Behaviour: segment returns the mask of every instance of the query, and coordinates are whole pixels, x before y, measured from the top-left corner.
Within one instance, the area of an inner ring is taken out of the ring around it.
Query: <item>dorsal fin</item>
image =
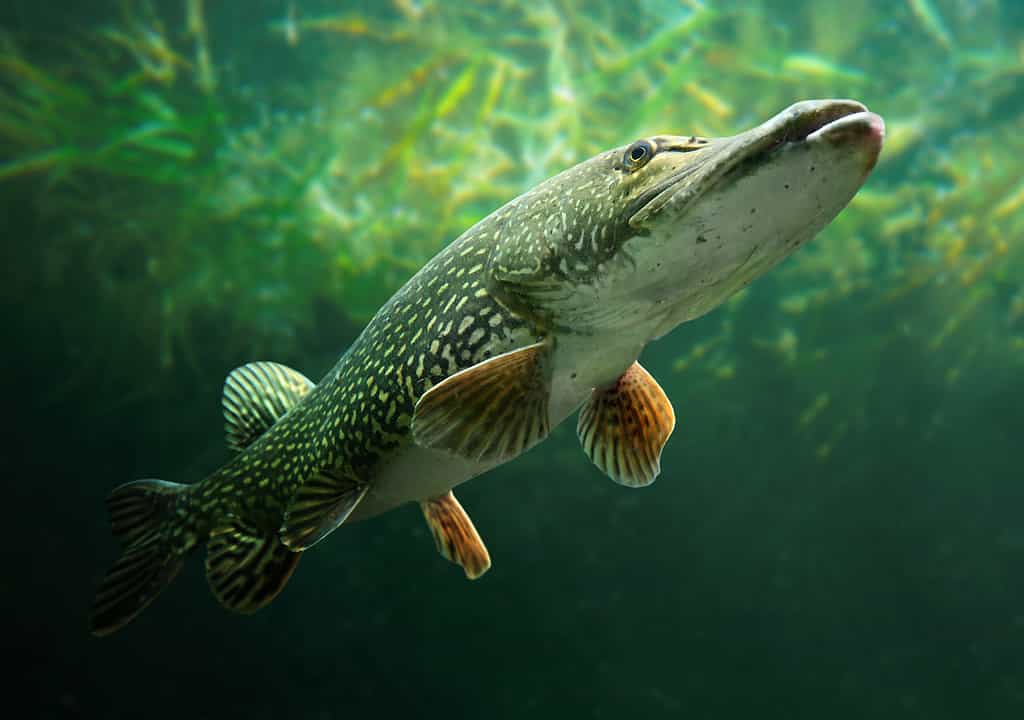
[[[254,362],[239,367],[231,371],[225,380],[222,401],[227,444],[230,449],[240,451],[249,445],[294,406],[313,389],[314,383],[296,370],[274,362]]]

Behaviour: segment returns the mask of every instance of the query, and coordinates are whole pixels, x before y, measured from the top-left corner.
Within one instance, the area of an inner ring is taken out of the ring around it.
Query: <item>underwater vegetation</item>
[[[1024,365],[1024,187],[1018,162],[1024,153],[1024,33],[1008,2],[954,0],[822,3],[570,0],[470,3],[393,0],[368,9],[345,2],[281,2],[275,15],[253,16],[245,40],[227,41],[229,25],[212,2],[124,0],[117,11],[52,49],[9,29],[0,41],[0,183],[28,188],[40,216],[54,225],[39,273],[53,287],[72,273],[95,284],[96,313],[124,313],[159,368],[194,361],[200,343],[196,323],[216,326],[227,353],[252,357],[293,352],[296,336],[317,331],[318,305],[357,328],[421,264],[475,221],[539,181],[586,156],[652,132],[729,135],[801,98],[851,96],[865,101],[886,118],[889,135],[878,173],[831,228],[764,282],[783,289],[766,305],[746,291],[706,323],[707,336],[679,356],[675,368],[710,383],[728,383],[735,373],[739,349],[752,348],[788,372],[810,374],[837,359],[823,340],[850,317],[851,301],[868,318],[894,317],[898,309],[914,308],[913,322],[889,323],[877,342],[898,336],[945,385],[954,386],[980,367]],[[856,386],[811,393],[796,424],[799,431],[828,416],[830,429],[814,443],[824,459],[858,416]],[[266,53],[275,72],[244,71],[242,59]],[[873,348],[860,346],[844,356],[842,363],[877,363]]]

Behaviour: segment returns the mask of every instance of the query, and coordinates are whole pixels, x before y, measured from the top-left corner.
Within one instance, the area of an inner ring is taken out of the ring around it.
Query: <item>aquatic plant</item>
[[[468,3],[395,2],[364,10],[321,11],[330,3],[291,3],[248,42],[276,48],[280,58],[316,72],[255,77],[242,84],[216,53],[217,26],[199,0],[188,0],[175,15],[148,2],[123,2],[121,14],[84,33],[58,62],[26,57],[9,36],[0,51],[0,141],[7,157],[0,178],[43,180],[41,208],[56,211],[71,203],[106,234],[107,253],[93,259],[99,277],[114,255],[144,252],[143,273],[106,279],[111,295],[135,297],[149,318],[164,365],[188,357],[197,315],[229,329],[225,340],[258,355],[260,347],[290,348],[294,334],[310,331],[316,304],[326,302],[356,327],[434,252],[492,209],[552,173],[602,148],[658,131],[729,134],[769,115],[798,97],[847,95],[864,99],[888,119],[889,135],[879,174],[823,238],[780,268],[773,329],[749,341],[794,369],[818,356],[813,327],[854,296],[873,307],[907,301],[931,308],[928,328],[915,328],[922,353],[942,347],[980,314],[1016,348],[1024,302],[1012,279],[1020,269],[1021,188],[1011,160],[1020,150],[1024,41],[1001,5],[915,0],[889,6],[868,0],[840,3],[644,2],[629,6],[608,0]],[[709,337],[678,364],[722,383],[732,378],[737,360],[736,321],[747,310],[742,297],[707,327]],[[99,176],[111,190],[100,199],[92,189]],[[871,50],[884,39],[884,58]],[[844,404],[833,392],[830,409]]]
[[[206,151],[217,142],[223,119],[206,63],[192,64],[170,47],[161,23],[149,12],[144,18],[135,15],[126,4],[124,27],[110,25],[80,39],[57,67],[50,68],[26,58],[11,35],[4,36],[0,48],[0,143],[14,159],[0,165],[0,180],[45,171],[51,184],[79,181],[82,175],[106,175],[158,183],[181,182],[184,168],[199,167]],[[202,92],[198,95],[174,87],[182,70],[193,76]],[[199,59],[207,56],[204,43],[200,44]]]

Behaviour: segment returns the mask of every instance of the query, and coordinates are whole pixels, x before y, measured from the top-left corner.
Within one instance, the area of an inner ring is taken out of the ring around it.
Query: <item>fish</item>
[[[672,402],[638,358],[647,344],[711,311],[813,238],[846,206],[868,177],[880,154],[886,129],[882,118],[852,99],[799,101],[763,123],[734,136],[653,135],[607,150],[542,182],[480,220],[433,257],[387,301],[318,384],[288,366],[260,360],[235,369],[225,379],[222,400],[227,444],[235,454],[221,467],[192,485],[147,478],[115,487],[105,503],[123,552],[99,584],[89,619],[92,634],[106,636],[130,622],[176,577],[188,555],[205,546],[206,577],[214,597],[229,611],[248,614],[264,608],[283,590],[303,554],[341,526],[417,502],[440,553],[474,580],[491,568],[490,553],[452,489],[532,449],[578,409],[577,434],[583,453],[598,470],[623,487],[645,487],[660,474],[662,452],[676,424]]]

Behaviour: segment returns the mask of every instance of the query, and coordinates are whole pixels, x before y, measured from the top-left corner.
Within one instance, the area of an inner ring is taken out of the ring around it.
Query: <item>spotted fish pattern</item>
[[[287,525],[290,504],[295,518],[322,519],[325,506],[345,504],[372,483],[380,461],[411,442],[410,424],[417,401],[427,390],[451,375],[514,348],[534,343],[548,334],[542,319],[523,314],[496,292],[490,270],[494,248],[513,233],[509,221],[516,209],[515,201],[477,224],[422,268],[378,313],[325,377],[315,386],[260,370],[261,379],[247,381],[248,392],[228,383],[225,403],[229,445],[240,451],[227,464],[193,486],[145,480],[121,486],[107,499],[117,535],[127,552],[105,577],[93,607],[90,629],[99,636],[115,631],[135,617],[177,573],[182,558],[213,537],[206,569],[213,593],[224,602],[230,588],[233,610],[250,613],[272,599],[267,583],[279,591],[298,560],[292,549],[302,549],[326,534],[325,529]],[[314,510],[304,515],[295,494],[303,487]],[[532,230],[518,225],[520,237],[530,238]],[[276,576],[263,581],[268,567],[278,569]],[[256,555],[247,565],[242,547]],[[136,551],[144,545],[148,553],[140,560]],[[258,396],[276,390],[274,399]]]
[[[107,499],[113,531],[124,551],[100,583],[90,619],[93,634],[108,635],[132,620],[173,580],[191,551],[206,546],[206,576],[215,597],[229,610],[251,614],[268,604],[284,587],[304,552],[349,519],[381,512],[405,501],[418,501],[441,553],[473,578],[488,570],[490,557],[468,516],[450,491],[455,484],[524,452],[546,436],[552,424],[582,405],[577,431],[584,451],[597,467],[621,485],[646,486],[659,474],[661,452],[676,422],[672,406],[654,379],[635,362],[644,344],[677,324],[709,311],[798,246],[821,228],[846,203],[875,163],[883,131],[881,120],[854,101],[800,102],[747,133],[720,139],[658,135],[604,152],[547,180],[480,221],[433,258],[386,303],[332,369],[315,385],[296,371],[274,363],[250,363],[227,376],[223,401],[228,446],[237,453],[222,467],[192,486],[147,478],[117,487]],[[778,212],[760,234],[736,223],[737,212],[767,194],[794,211]],[[797,181],[808,157],[826,164],[833,181],[784,195],[764,177]],[[417,475],[420,461],[436,464],[442,473]]]
[[[193,486],[146,479],[118,487],[107,500],[114,532],[125,552],[103,579],[91,615],[91,631],[99,636],[115,631],[139,614],[176,575],[186,555],[207,544],[207,577],[214,595],[230,610],[253,613],[275,597],[295,569],[300,553],[343,523],[372,488],[380,464],[412,442],[412,422],[418,403],[435,385],[518,349],[533,347],[531,359],[505,363],[503,370],[532,367],[540,374],[555,332],[588,332],[588,318],[563,312],[570,325],[559,325],[560,303],[603,273],[610,262],[625,262],[621,246],[640,231],[627,223],[637,199],[660,190],[657,179],[633,172],[658,150],[682,153],[701,148],[705,139],[661,136],[605,152],[548,180],[481,220],[425,265],[383,307],[325,377],[315,385],[294,370],[272,363],[256,363],[235,370],[225,384],[224,403],[228,445],[238,453],[225,465]],[[476,446],[504,451],[504,460],[547,434],[546,394],[522,406],[534,417],[501,416],[502,422],[519,422],[523,429],[484,439],[447,438],[455,449]],[[479,538],[459,504],[445,496],[421,498],[425,518],[446,520],[430,528],[435,535],[456,527],[458,538]],[[496,376],[489,404],[517,408],[502,383],[516,379]],[[475,558],[488,556],[483,546],[445,556]],[[462,565],[470,577],[482,572],[479,559]],[[608,309],[589,308],[590,321]],[[538,374],[531,383],[542,388],[546,378]]]

